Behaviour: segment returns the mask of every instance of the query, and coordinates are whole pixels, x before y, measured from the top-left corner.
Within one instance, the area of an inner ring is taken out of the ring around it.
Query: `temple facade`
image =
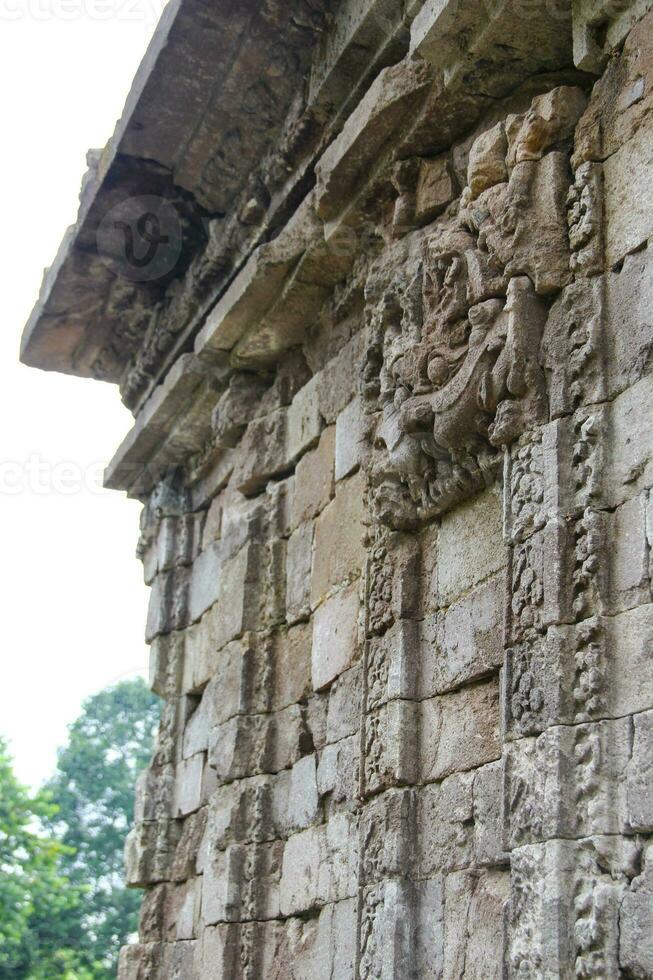
[[[552,980],[653,978],[653,1],[633,0],[170,0],[110,143],[90,155],[77,224],[66,235],[23,337],[24,363],[114,383],[136,422],[106,470],[106,485],[143,501],[138,551],[150,591],[151,688],[164,700],[155,756],[136,787],[135,824],[126,844],[127,883],[144,890],[139,941],[122,950],[119,980]]]

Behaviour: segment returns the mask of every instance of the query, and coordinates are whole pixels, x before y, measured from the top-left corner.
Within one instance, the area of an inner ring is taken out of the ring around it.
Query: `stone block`
[[[288,409],[287,420],[287,432],[286,455],[290,462],[297,460],[305,452],[318,442],[322,427],[317,388],[318,384],[317,378],[313,377],[295,396]]]
[[[354,734],[359,730],[360,720],[362,689],[362,672],[360,666],[355,666],[341,674],[334,682],[330,689],[329,694],[327,721],[327,742],[332,743]]]
[[[254,689],[253,677],[256,667],[256,651],[247,638],[242,641],[234,641],[228,644],[221,650],[216,659],[216,667],[212,677],[204,691],[202,702],[205,707],[206,721],[209,729],[214,725],[223,723],[237,715],[260,710],[260,704],[253,703],[252,696]]]
[[[415,888],[418,911],[415,950],[415,962],[416,974],[422,980],[440,980],[443,975],[444,943],[444,877],[437,874],[434,878],[417,882]]]
[[[492,488],[443,516],[437,539],[438,597],[441,605],[446,606],[483,580],[504,567],[507,562],[507,550],[502,537],[502,504],[500,494]]]
[[[365,560],[365,550],[363,545],[364,527],[364,486],[361,473],[338,484],[335,498],[315,521],[314,551],[311,584],[311,602],[314,607],[339,585],[352,580],[361,574]]]
[[[501,574],[491,577],[452,603],[449,607],[426,618],[420,626],[420,697],[424,698],[445,692],[495,672],[503,663],[503,624],[505,593],[505,577]]]
[[[509,856],[503,849],[502,805],[503,785],[503,761],[498,761],[479,768],[474,774],[473,795],[474,841],[474,862],[477,866],[509,864]]]
[[[630,610],[607,620],[606,625],[607,640],[606,644],[609,678],[607,702],[609,714],[616,717],[647,710],[653,707],[653,677],[650,668],[650,652],[653,647],[653,605],[649,604]]]
[[[182,757],[187,759],[198,753],[208,751],[208,735],[213,722],[209,712],[208,699],[204,694],[183,728]]]
[[[328,692],[324,691],[316,694],[314,693],[309,698],[305,705],[305,713],[308,727],[311,733],[314,748],[320,751],[326,743],[327,718],[328,706]]]
[[[439,783],[422,787],[418,792],[417,823],[418,864],[420,877],[430,878],[434,873],[463,868],[472,863],[474,854],[473,790],[474,772],[451,775]]]
[[[646,532],[646,516],[648,497],[640,494],[617,508],[607,519],[609,568],[609,586],[608,611],[613,614],[649,601],[651,596],[649,576],[649,547]]]
[[[596,39],[608,40],[620,20],[632,18],[626,30],[638,19],[642,18],[627,37],[620,56],[611,58],[603,75],[595,84],[589,106],[577,127],[574,165],[583,160],[600,160],[612,155],[643,126],[650,115],[653,98],[653,45],[651,41],[653,13],[642,17],[645,8],[651,8],[650,0],[630,0],[623,4],[615,5],[606,0],[578,0],[574,18],[574,46],[576,50],[578,29],[583,37],[583,55],[594,57],[599,53],[602,62],[606,55]],[[618,47],[624,39],[622,35],[613,41]],[[616,22],[610,22],[613,15],[617,15]]]
[[[330,359],[321,371],[315,376],[320,413],[328,426],[336,423],[338,415],[343,411],[357,391],[358,379],[358,369],[363,353],[365,342],[365,331],[360,330]]]
[[[420,161],[416,192],[415,213],[415,221],[418,226],[431,222],[438,216],[455,197],[456,185],[451,166],[447,155],[429,159],[424,159]]]
[[[605,360],[604,370],[607,376],[608,397],[612,398],[640,380],[647,371],[653,338],[653,248],[649,247],[626,256],[620,271],[607,273],[605,277],[605,300],[603,314],[603,329],[605,333],[605,345],[610,354]]]
[[[645,848],[642,872],[633,881],[631,887],[624,897],[621,907],[619,919],[619,963],[624,975],[642,979],[653,975],[653,846],[650,844]]]
[[[398,700],[389,703],[367,715],[365,720],[364,739],[364,791],[368,795],[399,785],[414,784],[418,778],[418,760],[415,748],[418,743],[417,718],[418,706],[411,702]]]
[[[177,566],[190,565],[201,551],[204,520],[204,512],[188,513],[175,517],[163,517],[159,525],[159,530],[157,538],[157,566],[160,571],[165,571]]]
[[[206,757],[205,753],[201,752],[188,759],[182,760],[177,766],[176,771],[173,813],[174,817],[184,817],[198,809],[202,802],[202,787],[203,773]]]
[[[420,730],[419,734],[421,775],[423,782],[437,780],[455,772],[461,772],[475,768],[498,759],[501,753],[499,715],[499,692],[498,681],[491,680],[458,691],[421,702],[419,706]]]
[[[311,749],[313,742],[301,706],[292,705],[274,714],[268,715],[241,715],[213,728],[209,740],[209,763],[216,771],[221,780],[241,779],[246,776],[268,772],[273,773],[288,768]]]
[[[335,426],[330,426],[322,432],[319,442],[316,448],[306,453],[299,461],[296,467],[292,503],[292,526],[296,527],[316,516],[325,508],[332,498],[334,490],[334,464],[336,433]]]
[[[521,124],[514,121],[509,140],[508,153],[508,164],[512,167],[526,160],[541,159],[545,152],[553,147],[561,148],[571,143],[576,125],[587,105],[587,97],[581,88],[574,86],[559,86],[534,98],[528,111],[522,119]]]
[[[506,960],[510,969],[518,975],[534,968],[543,976],[561,976],[572,963],[577,973],[596,973],[603,977],[619,976],[618,954],[619,938],[619,909],[630,880],[634,877],[638,863],[638,850],[635,842],[616,837],[593,837],[577,841],[560,840],[517,848],[511,855],[512,890],[527,888],[532,900],[512,907],[506,922]]]
[[[367,662],[367,710],[371,710],[380,706],[390,700],[399,699],[414,699],[417,695],[417,686],[421,675],[420,654],[420,624],[411,620],[399,619],[382,636],[371,638],[368,645]]]
[[[620,395],[611,403],[608,416],[608,437],[610,445],[618,447],[618,451],[612,452],[607,460],[604,486],[605,506],[613,508],[653,485],[653,429],[649,424],[653,409],[653,376],[647,375]]]
[[[215,541],[194,560],[188,599],[190,618],[195,622],[218,600],[223,561],[219,542]]]
[[[173,697],[180,693],[182,687],[185,664],[185,633],[176,632],[159,636],[154,639],[150,647],[149,664],[149,682],[151,690],[162,698],[168,698]]]
[[[224,497],[222,494],[217,494],[211,501],[208,507],[202,533],[202,549],[206,549],[212,542],[219,540],[221,536],[222,520]]]
[[[265,485],[269,480],[285,471],[289,465],[287,453],[287,436],[288,426],[287,409],[281,408],[262,417],[251,421],[241,442],[232,478],[233,485],[243,494],[254,493]]]
[[[141,905],[139,920],[139,940],[143,943],[148,943],[162,941],[170,938],[168,934],[170,924],[168,912],[169,906],[169,895],[173,886],[167,883],[152,886],[145,891]]]
[[[124,861],[125,865],[125,881],[128,887],[144,888],[169,878],[171,862],[179,837],[180,829],[177,821],[162,818],[157,820],[137,822],[127,836],[125,843]]]
[[[650,0],[632,0],[619,4],[610,3],[609,0],[578,0],[574,8],[573,28],[574,50],[574,63],[582,70],[599,74],[605,66],[606,62],[615,49],[621,45],[631,29],[651,6]]]
[[[145,980],[149,977],[156,976],[163,966],[164,950],[164,943],[147,943],[127,945],[121,949],[118,967],[118,980]]]
[[[340,674],[350,666],[357,656],[358,643],[359,587],[356,582],[348,588],[332,596],[317,609],[313,618],[312,664],[312,681],[314,690],[319,691],[326,687]]]
[[[221,574],[218,601],[212,609],[214,630],[213,641],[218,649],[248,629],[260,628],[262,618],[260,613],[265,587],[260,577],[264,568],[264,556],[260,545],[250,542],[241,549],[235,556],[224,563]]]
[[[653,161],[653,128],[642,126],[634,136],[604,162],[604,184],[606,219],[606,261],[609,267],[614,267],[629,253],[634,252],[653,235],[653,191],[648,177]]]
[[[187,625],[188,617],[188,593],[190,578],[190,568],[182,567],[158,574],[154,580],[151,588],[145,634],[146,642],[151,642],[159,635],[182,629]]]
[[[174,940],[192,940],[198,935],[200,928],[199,924],[202,883],[201,876],[174,887],[173,904],[175,929]]]
[[[258,496],[251,499],[246,497],[230,485],[223,492],[223,502],[221,532],[221,539],[222,552],[225,559],[234,557],[247,542],[262,535],[267,515],[268,506],[271,502],[267,494]]]
[[[305,829],[318,821],[320,813],[317,784],[317,777],[316,758],[315,754],[310,754],[297,761],[290,771],[289,789],[287,805],[287,819],[290,829],[295,830]]]
[[[311,623],[302,623],[285,630],[281,630],[276,633],[274,639],[274,665],[273,704],[275,709],[283,708],[300,701],[305,701],[312,689],[311,681],[312,627]]]
[[[360,938],[360,975],[387,980],[412,973],[412,965],[415,947],[415,893],[411,882],[403,878],[391,878],[366,888],[363,893],[362,900]]]
[[[432,76],[429,68],[423,61],[406,59],[398,64],[382,69],[354,111],[347,120],[341,132],[324,153],[316,165],[317,187],[317,209],[321,218],[328,220],[338,215],[362,176],[373,162],[393,131],[405,120],[406,114],[431,82]]]
[[[332,803],[338,803],[346,800],[351,801],[355,799],[359,791],[360,769],[360,739],[358,735],[353,735],[338,742],[327,744],[320,753],[317,774],[318,792],[320,797],[331,794]]]
[[[284,850],[280,891],[281,912],[284,916],[307,912],[331,902],[353,897],[357,890],[358,836],[357,827],[350,816],[344,813],[334,815],[326,826],[308,829],[289,838]]]
[[[279,917],[279,884],[284,846],[281,841],[242,845],[233,845],[222,851],[209,848],[209,860],[202,879],[202,917],[205,926],[222,922],[272,919]]]
[[[335,476],[336,482],[350,475],[358,468],[366,450],[366,443],[368,431],[368,423],[362,409],[361,399],[357,396],[338,414],[335,430]]]
[[[419,619],[423,614],[420,607],[420,587],[422,583],[420,564],[420,543],[414,536],[397,532],[382,535],[372,546],[369,555],[368,578],[368,620],[367,627],[369,635],[381,634],[396,621],[402,619]]]
[[[634,731],[631,757],[626,770],[626,818],[629,829],[635,832],[653,832],[653,710],[632,716]]]
[[[310,603],[311,595],[311,576],[313,553],[314,523],[309,521],[299,525],[293,532],[288,541],[286,559],[286,618],[289,624],[295,623],[309,616],[311,607]]]
[[[206,836],[201,849],[208,854],[211,849],[225,850],[233,844],[245,844],[272,840],[279,836],[274,806],[276,779],[269,775],[259,775],[238,780],[219,786],[212,795],[207,810]],[[287,802],[287,791],[284,798]]]
[[[297,942],[293,946],[292,971],[294,976],[303,980],[355,980],[357,927],[356,899],[348,899],[341,902],[324,906],[321,910],[316,922],[309,921],[305,923]],[[289,975],[289,972],[278,974],[279,980]],[[292,927],[296,926],[297,920],[291,920]]]
[[[174,853],[171,870],[171,878],[175,881],[182,881],[192,877],[199,872],[198,863],[198,857],[201,843],[205,832],[208,810],[207,806],[202,808],[190,814],[184,821],[180,837]]]
[[[510,848],[547,839],[582,837],[601,834],[618,834],[626,829],[626,774],[631,752],[631,727],[629,719],[617,719],[585,725],[552,727],[535,739],[525,739],[511,743],[505,749],[505,783],[504,790],[505,842]]]
[[[417,824],[415,791],[411,789],[391,789],[374,799],[364,807],[361,817],[361,839],[363,843],[361,857],[361,869],[364,880],[368,885],[393,876],[407,876],[413,868],[415,853],[414,838]]]
[[[476,198],[481,192],[494,185],[508,180],[508,169],[506,163],[506,158],[508,146],[505,128],[503,122],[499,122],[476,138],[470,150],[469,156],[467,180],[472,199]]]
[[[221,780],[241,779],[248,775],[262,773],[266,768],[267,743],[269,732],[269,720],[266,716],[256,715],[254,716],[238,716],[214,727],[209,735],[209,763],[216,771]]]
[[[510,897],[510,877],[507,871],[490,871],[462,870],[446,875],[444,886],[444,910],[445,914],[443,978],[451,979],[462,976],[479,980],[503,975],[503,937],[504,908]]]
[[[237,927],[230,924],[223,923],[218,925],[206,927],[202,930],[202,936],[197,945],[195,959],[197,975],[202,980],[209,977],[213,980],[240,980],[242,975],[240,971],[240,950],[238,940]]]

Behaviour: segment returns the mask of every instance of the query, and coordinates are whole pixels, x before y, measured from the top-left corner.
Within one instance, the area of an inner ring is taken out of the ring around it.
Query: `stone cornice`
[[[102,154],[91,153],[89,173],[83,184],[77,221],[65,235],[55,261],[44,277],[39,299],[24,331],[20,358],[30,366],[117,382],[146,332],[152,311],[173,278],[178,278],[206,242],[209,218],[227,213],[249,177],[269,149],[308,70],[312,48],[324,28],[327,2],[296,0],[282,4],[252,0],[222,0],[217,5],[195,0],[170,0],[139,69],[113,137]],[[171,201],[179,213],[182,240],[179,259],[171,273],[152,282],[119,282],[97,243],[98,226],[117,204],[145,194]]]
[[[140,494],[147,492],[167,467],[181,464],[210,440],[210,413],[224,389],[226,369],[266,370],[302,338],[336,285],[347,278],[360,251],[361,238],[397,196],[396,162],[434,157],[470,129],[494,103],[539,73],[573,71],[571,4],[529,3],[522,17],[515,17],[513,2],[475,6],[434,1],[389,6],[384,0],[344,1],[336,23],[347,24],[346,37],[326,32],[317,48],[312,47],[321,29],[315,22],[293,41],[298,59],[296,82],[309,79],[300,101],[279,98],[269,126],[257,134],[245,157],[227,161],[223,152],[231,127],[248,115],[238,93],[268,79],[270,65],[260,57],[260,37],[253,25],[262,22],[287,53],[290,34],[259,0],[207,10],[195,0],[182,0],[166,14],[146,57],[113,140],[83,192],[78,226],[68,233],[25,334],[22,358],[35,366],[94,376],[103,358],[103,378],[121,382],[126,403],[139,412],[137,424],[110,466],[108,484]],[[121,172],[120,192],[162,195],[184,211],[184,233],[190,241],[180,263],[189,269],[162,301],[168,282],[139,286],[117,281],[93,251],[93,236]],[[207,390],[204,422],[192,427],[192,446],[179,433],[179,392],[200,375]],[[188,64],[197,58],[192,46],[205,32],[207,17],[212,25],[198,57],[199,79],[194,88],[187,83]],[[213,60],[225,72],[224,93],[206,50],[206,43],[215,45]],[[267,188],[262,198],[249,195],[257,181]],[[258,38],[259,60],[252,58],[252,38]],[[219,380],[208,380],[218,364]],[[295,0],[296,7],[307,8],[307,0]],[[312,5],[325,14],[326,2]],[[232,187],[228,204],[223,187]]]

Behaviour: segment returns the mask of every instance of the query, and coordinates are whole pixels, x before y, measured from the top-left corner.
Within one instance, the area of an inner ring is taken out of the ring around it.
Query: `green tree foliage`
[[[83,980],[83,973],[75,973],[77,962],[73,947],[82,937],[80,924],[85,890],[70,885],[61,873],[61,862],[68,856],[61,844],[44,835],[43,824],[54,817],[54,807],[43,792],[32,795],[16,780],[6,743],[0,738],[0,976],[5,980],[49,980],[56,977],[78,977]],[[61,943],[58,922],[67,922],[72,949],[67,953],[60,951]]]
[[[121,682],[86,700],[79,718],[70,728],[68,743],[58,754],[57,772],[45,787],[57,811],[47,817],[52,833],[65,846],[59,858],[59,867],[74,889],[84,888],[87,892],[80,921],[82,934],[73,945],[67,939],[66,947],[74,950],[77,963],[85,966],[93,980],[115,977],[118,950],[136,930],[140,895],[125,888],[123,881],[123,851],[125,838],[132,822],[135,783],[138,773],[149,763],[161,705],[141,679]],[[83,973],[74,974],[84,980]]]

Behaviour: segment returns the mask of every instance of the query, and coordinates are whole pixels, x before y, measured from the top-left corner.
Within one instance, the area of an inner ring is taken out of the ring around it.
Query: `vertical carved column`
[[[416,799],[413,787],[418,779],[416,747],[417,740],[416,695],[416,603],[419,568],[416,542],[409,537],[374,524],[369,534],[372,538],[366,568],[360,784],[361,812],[359,855],[359,935],[357,976],[363,978],[411,976],[415,967],[416,895],[413,881],[416,826]]]
[[[543,349],[548,370],[552,421],[531,431],[505,454],[505,531],[511,554],[506,621],[506,654],[503,695],[504,725],[504,845],[511,855],[512,887],[506,966],[508,977],[609,977],[618,976],[618,920],[621,900],[636,870],[638,849],[634,841],[618,836],[623,830],[619,782],[629,759],[628,720],[611,718],[610,693],[616,678],[606,617],[608,544],[603,486],[606,467],[607,414],[602,356],[604,340],[602,329],[604,293],[600,164],[582,164],[568,195],[572,271],[576,278],[557,299],[549,316]]]

